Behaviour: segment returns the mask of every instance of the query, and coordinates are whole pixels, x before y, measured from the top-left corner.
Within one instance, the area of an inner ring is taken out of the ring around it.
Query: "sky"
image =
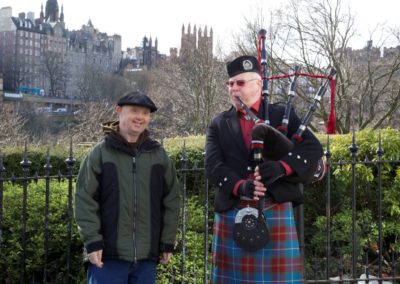
[[[272,1],[260,0],[151,0],[144,1],[124,0],[107,1],[103,0],[58,0],[59,7],[64,6],[66,27],[70,30],[80,29],[90,19],[96,29],[109,35],[118,34],[122,36],[122,48],[141,46],[143,36],[154,39],[158,38],[158,48],[161,53],[169,54],[169,47],[180,48],[182,25],[185,25],[185,32],[188,25],[200,27],[204,30],[204,26],[212,27],[214,34],[214,46],[220,42],[225,53],[229,52],[231,45],[231,35],[239,32],[243,27],[244,19],[256,15],[255,9],[260,8],[268,15],[268,10],[280,7],[288,0],[276,0]],[[368,39],[369,33],[378,23],[390,26],[400,26],[400,19],[398,15],[400,0],[381,0],[377,1],[359,0],[343,0],[345,4],[349,3],[350,7],[356,18],[356,24],[362,36],[353,42],[352,48],[362,48]],[[35,18],[39,17],[41,3],[45,8],[46,0],[0,0],[0,7],[12,6],[13,16],[17,16],[19,12],[35,12]]]

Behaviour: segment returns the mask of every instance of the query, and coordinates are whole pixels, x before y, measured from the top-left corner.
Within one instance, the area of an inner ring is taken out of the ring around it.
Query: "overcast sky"
[[[110,35],[115,34],[122,35],[122,48],[140,46],[143,36],[152,37],[153,41],[157,38],[160,52],[169,54],[169,47],[180,47],[182,23],[186,28],[189,23],[203,29],[206,25],[213,28],[214,34],[214,42],[223,42],[224,53],[230,50],[229,40],[232,33],[238,32],[242,27],[244,17],[249,18],[255,14],[256,7],[262,7],[264,13],[283,4],[287,0],[276,0],[272,1],[260,0],[155,0],[140,1],[120,0],[107,1],[96,0],[58,0],[59,7],[64,6],[66,27],[71,30],[78,29],[90,19],[95,28]],[[368,31],[380,23],[392,26],[400,26],[400,18],[399,14],[400,0],[342,0],[346,3],[350,1],[350,8],[356,16],[356,23],[364,37],[353,43],[353,48],[362,48],[368,37]],[[17,16],[19,12],[27,12],[31,11],[35,13],[35,17],[39,17],[41,3],[45,8],[46,0],[0,0],[0,7],[12,6],[13,16]]]

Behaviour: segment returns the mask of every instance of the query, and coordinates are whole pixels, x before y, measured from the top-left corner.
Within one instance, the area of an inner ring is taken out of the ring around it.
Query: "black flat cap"
[[[133,105],[145,107],[149,108],[151,112],[156,112],[157,108],[153,101],[147,96],[143,93],[138,91],[134,91],[126,94],[119,99],[117,103],[118,106],[131,105]]]
[[[232,77],[242,73],[249,72],[253,72],[260,73],[260,70],[258,61],[256,57],[252,56],[246,56],[248,55],[244,56],[241,56],[237,58],[230,62],[228,62],[226,66],[229,77]]]

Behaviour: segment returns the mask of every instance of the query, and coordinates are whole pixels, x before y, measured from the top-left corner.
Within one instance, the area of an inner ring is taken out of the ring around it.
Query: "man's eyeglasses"
[[[251,79],[249,80],[240,80],[232,81],[228,81],[225,83],[226,87],[232,87],[236,84],[238,87],[242,87],[248,82],[258,80],[260,79]]]

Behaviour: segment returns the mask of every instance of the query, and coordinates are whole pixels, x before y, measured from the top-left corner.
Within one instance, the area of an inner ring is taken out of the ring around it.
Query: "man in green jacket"
[[[105,138],[92,149],[82,163],[77,180],[75,198],[75,217],[88,259],[88,283],[155,283],[157,263],[169,263],[174,248],[180,214],[179,195],[180,187],[174,166],[161,145],[150,137],[147,127],[151,119],[151,114],[158,109],[150,98],[141,92],[130,92],[119,99],[115,109],[119,120],[103,124],[103,130],[106,134]]]

